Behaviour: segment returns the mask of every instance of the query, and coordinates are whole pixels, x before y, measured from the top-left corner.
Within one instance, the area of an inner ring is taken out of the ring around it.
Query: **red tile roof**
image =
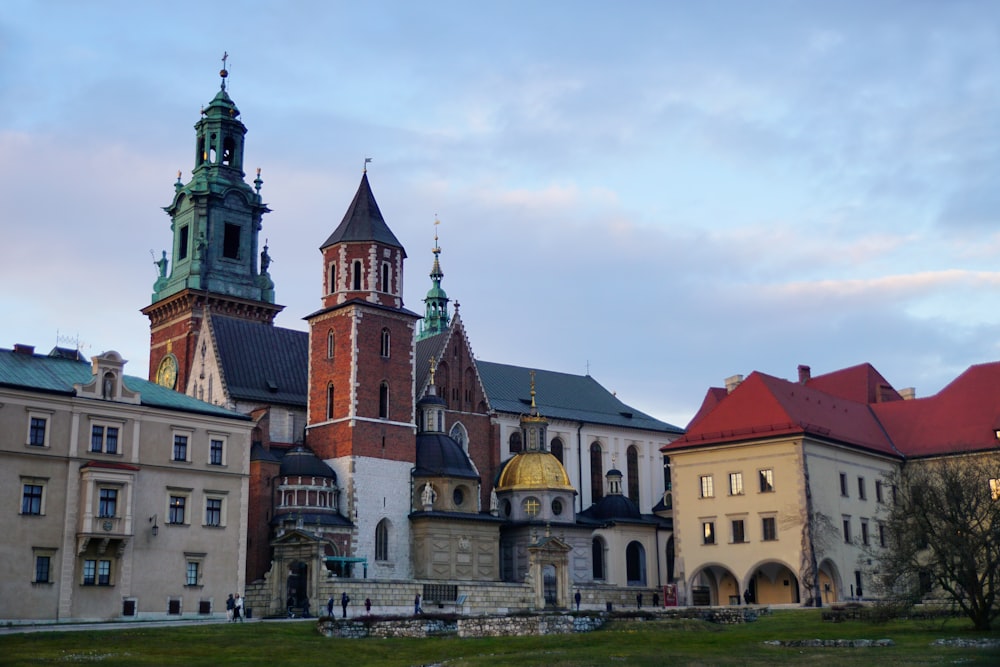
[[[884,454],[914,458],[996,449],[1000,451],[1000,361],[970,367],[936,395],[907,401],[869,364],[863,364],[809,379],[802,384],[755,372],[730,393],[720,388],[711,388],[683,437],[662,448],[665,452],[702,446],[741,442],[782,435],[809,435]]]

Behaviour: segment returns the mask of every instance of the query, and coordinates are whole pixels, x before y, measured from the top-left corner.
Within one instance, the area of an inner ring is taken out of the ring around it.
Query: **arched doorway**
[[[646,567],[645,550],[641,543],[633,541],[626,546],[626,577],[628,586],[646,586]]]
[[[544,602],[546,607],[556,607],[558,600],[557,573],[554,565],[547,564],[542,567],[543,589]]]
[[[773,561],[761,563],[752,568],[747,580],[747,589],[751,594],[751,601],[756,604],[797,604],[801,602],[800,595],[800,587],[798,579],[789,567],[782,563]]]
[[[605,564],[605,555],[606,547],[603,539],[595,536],[592,540],[592,578],[596,581],[601,581],[606,579]]]
[[[707,565],[701,569],[695,572],[690,583],[691,604],[697,606],[703,606],[737,604],[741,594],[739,582],[734,574],[723,565]]]

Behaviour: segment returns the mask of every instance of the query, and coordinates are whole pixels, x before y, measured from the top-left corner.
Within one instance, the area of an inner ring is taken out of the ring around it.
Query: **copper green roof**
[[[74,385],[90,383],[93,379],[90,363],[72,359],[60,354],[48,356],[0,348],[0,386],[44,393],[72,396],[76,394]],[[126,388],[140,394],[141,405],[149,407],[245,420],[249,420],[248,416],[205,402],[137,377],[125,375],[123,379]]]

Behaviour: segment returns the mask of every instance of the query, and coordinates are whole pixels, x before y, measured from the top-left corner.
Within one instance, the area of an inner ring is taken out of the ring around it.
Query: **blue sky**
[[[933,394],[970,364],[997,360],[1000,317],[996,264],[1000,243],[1000,5],[988,2],[232,2],[12,2],[0,17],[0,189],[3,193],[0,312],[7,314],[0,346],[29,343],[46,352],[58,333],[82,340],[88,355],[115,348],[130,360],[130,373],[145,375],[149,324],[139,310],[148,303],[156,275],[151,256],[170,246],[168,205],[178,169],[187,181],[194,163],[194,122],[218,89],[222,52],[230,53],[228,89],[249,129],[245,155],[249,173],[261,166],[264,198],[273,210],[264,221],[283,326],[304,329],[302,317],[318,308],[322,273],[318,247],[338,224],[354,193],[367,155],[371,184],[387,221],[407,250],[405,305],[422,313],[437,215],[446,292],[459,303],[476,356],[492,361],[592,375],[629,404],[675,424],[686,425],[709,386],[754,369],[792,379],[801,363],[817,374],[870,361],[896,386]]]

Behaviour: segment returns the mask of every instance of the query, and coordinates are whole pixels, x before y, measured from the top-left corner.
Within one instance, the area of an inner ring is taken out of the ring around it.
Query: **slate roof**
[[[0,386],[47,393],[75,396],[74,384],[89,384],[94,379],[90,362],[74,360],[58,353],[54,356],[22,353],[7,349],[0,349]],[[245,420],[250,420],[246,415],[204,402],[137,377],[125,375],[123,381],[126,388],[140,394],[140,404],[149,407]]]
[[[805,385],[755,372],[726,396],[713,388],[684,436],[663,447],[664,452],[701,446],[742,442],[783,435],[807,435],[899,458],[917,458],[996,449],[999,445],[996,431],[1000,428],[1000,361],[970,367],[935,396],[906,400],[869,364],[863,364],[807,380]]]
[[[366,171],[362,177],[359,187],[340,224],[323,244],[320,249],[342,242],[358,242],[373,241],[386,245],[400,248],[406,257],[403,247],[385,222],[370,187]]]
[[[418,476],[441,476],[471,479],[479,479],[479,475],[475,470],[461,446],[450,437],[442,433],[421,433],[416,436],[416,456],[415,467],[411,475]]]
[[[219,315],[211,315],[211,323],[219,361],[230,399],[306,408],[308,387],[308,333]]]
[[[682,435],[683,429],[652,417],[625,404],[591,377],[476,360],[476,364],[491,406],[496,411],[520,414],[527,413],[530,407],[531,371],[535,371],[536,404],[541,415],[548,418],[654,431]]]

